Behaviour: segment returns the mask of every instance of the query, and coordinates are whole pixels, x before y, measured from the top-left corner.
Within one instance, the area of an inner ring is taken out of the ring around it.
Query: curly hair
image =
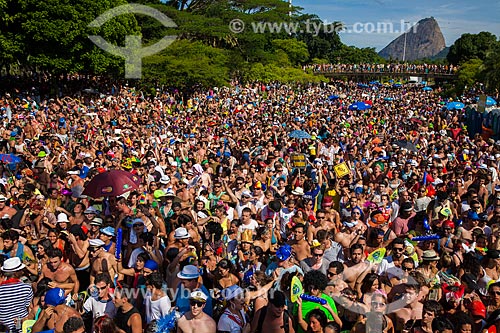
[[[329,280],[328,279],[323,273],[317,270],[311,270],[304,275],[303,283],[304,285],[304,290],[309,291],[311,287],[315,287],[322,291],[326,288]]]

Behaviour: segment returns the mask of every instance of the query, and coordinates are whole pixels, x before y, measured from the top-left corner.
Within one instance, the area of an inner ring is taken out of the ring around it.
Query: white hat
[[[433,181],[435,182],[432,182],[432,185],[436,186],[443,183],[443,180],[442,180],[438,178]]]
[[[199,301],[206,302],[208,298],[208,297],[205,293],[200,290],[194,290],[190,295],[189,299],[197,300]]]
[[[197,214],[198,218],[203,219],[209,217],[202,211],[198,211]]]
[[[45,200],[45,197],[41,194],[40,194],[36,196],[35,199],[40,200]]]
[[[57,223],[65,222],[68,223],[70,222],[66,214],[64,213],[60,213],[59,215],[58,213],[57,219]]]
[[[7,201],[7,197],[6,197],[2,194],[0,194],[0,202],[3,202]]]
[[[182,270],[182,271],[177,274],[177,277],[180,279],[187,279],[185,280],[197,279],[200,275],[199,271],[197,267],[193,265],[186,265]]]
[[[84,214],[95,214],[95,215],[99,214],[99,211],[95,208],[92,206],[88,207],[84,212]]]
[[[163,175],[160,180],[160,183],[163,184],[168,184],[170,181],[170,177],[167,175]]]
[[[229,301],[233,299],[242,297],[244,294],[244,290],[240,287],[237,285],[233,285],[221,291],[221,294],[226,301]]]
[[[102,240],[98,239],[90,239],[89,242],[90,246],[95,247],[100,247],[105,245],[105,244]]]
[[[93,225],[97,225],[99,226],[103,224],[103,219],[98,217],[96,217],[88,224]]]
[[[15,272],[23,269],[26,267],[21,261],[18,257],[14,257],[5,260],[1,269],[4,272]]]
[[[417,167],[418,166],[418,162],[417,161],[412,159],[413,160],[410,160],[411,167],[412,166]]]
[[[393,161],[392,160],[389,164],[390,167],[395,168],[397,167],[397,164]]]
[[[183,227],[178,227],[180,228],[175,229],[174,238],[177,239],[185,239],[190,238],[190,234],[188,233],[187,229]]]
[[[173,167],[177,167],[178,165],[179,164],[175,161],[173,161],[169,164]]]
[[[68,171],[67,174],[70,175],[79,175],[80,173],[79,171],[75,170],[71,171]]]
[[[246,190],[242,192],[242,196],[251,197],[252,197],[252,193],[248,190]]]
[[[302,188],[301,187],[297,187],[291,192],[293,195],[302,196],[304,195],[304,192]]]
[[[479,169],[486,169],[489,167],[485,164],[481,164],[479,167]]]

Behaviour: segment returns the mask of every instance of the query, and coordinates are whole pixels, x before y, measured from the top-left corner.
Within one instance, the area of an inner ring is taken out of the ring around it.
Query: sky
[[[410,28],[411,24],[428,17],[433,17],[437,20],[445,39],[446,45],[449,46],[464,33],[478,33],[482,31],[488,31],[500,37],[500,0],[422,0],[416,1],[394,0],[293,0],[293,5],[302,7],[304,13],[315,14],[326,23],[337,21],[342,21],[351,32],[340,34],[343,43],[360,47],[375,47],[378,52],[404,31]],[[386,23],[392,23],[392,31],[390,27]],[[381,32],[376,32],[378,26]]]

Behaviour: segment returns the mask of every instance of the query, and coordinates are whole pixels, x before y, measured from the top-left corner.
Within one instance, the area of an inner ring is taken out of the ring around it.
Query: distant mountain
[[[391,58],[394,59],[411,61],[426,58],[432,58],[437,55],[446,48],[444,37],[436,20],[432,17],[423,19],[408,31],[395,39],[382,50],[378,54],[387,59]],[[405,47],[405,34],[406,36],[406,52],[404,51]]]
[[[431,56],[431,60],[435,60],[446,59],[447,56],[449,52],[450,48],[448,47],[445,48],[437,54],[432,57]]]

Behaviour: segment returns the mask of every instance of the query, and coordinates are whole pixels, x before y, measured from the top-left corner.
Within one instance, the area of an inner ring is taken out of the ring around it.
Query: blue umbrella
[[[431,91],[434,89],[430,88],[432,87],[426,86],[421,90],[426,91]]]
[[[16,164],[21,162],[22,160],[22,159],[14,154],[0,154],[0,160],[2,163],[9,164]]]
[[[391,97],[385,97],[384,100],[387,101],[392,101],[395,100]]]
[[[289,134],[288,136],[292,138],[303,139],[309,139],[312,137],[307,132],[300,130],[295,130],[290,133]]]
[[[486,102],[486,106],[494,106],[498,103],[490,96],[487,96]]]
[[[459,102],[451,102],[446,105],[447,110],[455,110],[462,109],[466,106],[463,103]]]
[[[487,96],[486,101],[486,106],[494,106],[498,103],[490,96]],[[479,101],[479,97],[476,97],[476,101]]]
[[[349,110],[358,110],[362,111],[371,108],[371,106],[370,105],[363,102],[356,102],[348,106]]]
[[[330,95],[328,98],[331,100],[335,100],[339,98],[339,96],[335,95]]]

